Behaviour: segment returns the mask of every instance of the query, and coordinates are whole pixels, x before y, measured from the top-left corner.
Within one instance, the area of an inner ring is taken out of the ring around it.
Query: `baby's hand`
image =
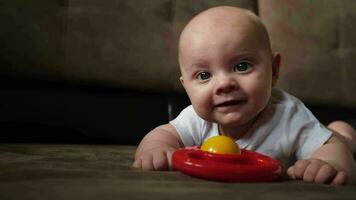
[[[142,169],[147,170],[166,170],[173,169],[171,160],[173,152],[177,149],[175,149],[171,147],[158,147],[156,148],[150,149],[137,156],[133,164],[133,167]]]
[[[309,182],[322,183],[329,183],[335,185],[345,185],[347,182],[347,174],[343,171],[338,171],[330,164],[324,161],[317,159],[308,159],[304,160],[299,160],[292,166],[287,170],[287,174],[292,178],[294,179],[298,179]]]

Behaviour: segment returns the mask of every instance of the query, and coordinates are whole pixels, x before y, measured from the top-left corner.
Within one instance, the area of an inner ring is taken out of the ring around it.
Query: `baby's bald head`
[[[210,42],[219,42],[219,38],[225,37],[230,35],[234,35],[242,40],[248,40],[269,52],[272,56],[269,37],[266,28],[255,14],[248,10],[235,7],[223,6],[211,8],[200,13],[190,20],[181,33],[179,40],[179,61],[181,64],[181,57],[187,49],[194,47],[195,44]]]

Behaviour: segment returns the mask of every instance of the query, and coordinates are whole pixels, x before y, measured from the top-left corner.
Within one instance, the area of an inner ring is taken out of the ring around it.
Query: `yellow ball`
[[[203,151],[206,151],[211,153],[226,154],[241,154],[240,148],[239,147],[232,138],[231,138],[227,136],[213,136],[204,142],[200,149]]]

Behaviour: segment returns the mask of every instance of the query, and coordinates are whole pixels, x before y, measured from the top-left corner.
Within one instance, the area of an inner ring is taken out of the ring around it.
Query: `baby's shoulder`
[[[285,122],[289,123],[294,122],[292,123],[303,125],[303,123],[307,123],[314,122],[319,123],[319,122],[314,115],[301,100],[294,96],[282,90],[278,89],[274,89],[271,96],[270,107],[275,111],[277,111],[279,118],[289,119]]]
[[[291,94],[285,91],[280,89],[274,88],[272,91],[270,103],[273,105],[278,106],[282,106],[291,108],[294,107],[304,107],[304,103],[299,99]]]
[[[175,120],[179,120],[184,121],[188,123],[192,123],[201,125],[205,120],[202,119],[196,112],[193,106],[191,105],[189,105],[181,111],[181,113],[177,116]]]
[[[188,106],[182,110],[180,114],[178,115],[190,118],[197,118],[199,117],[195,111],[192,105],[190,105]]]

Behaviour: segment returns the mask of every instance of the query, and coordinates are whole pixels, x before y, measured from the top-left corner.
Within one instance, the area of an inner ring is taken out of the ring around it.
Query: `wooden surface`
[[[37,200],[47,199],[54,200],[61,199],[70,200],[87,199],[85,200],[98,199],[102,200],[111,199],[180,199],[202,199],[206,200],[215,199],[269,199],[273,200],[280,199],[297,200],[314,199],[356,199],[356,186],[343,186],[337,187],[326,185],[321,185],[288,180],[274,183],[227,183],[208,181],[188,176],[176,171],[155,172],[151,171],[144,171],[131,168],[132,160],[135,146],[105,145],[62,145],[28,144],[0,144],[0,199],[5,200],[9,199],[14,200],[20,199]]]

